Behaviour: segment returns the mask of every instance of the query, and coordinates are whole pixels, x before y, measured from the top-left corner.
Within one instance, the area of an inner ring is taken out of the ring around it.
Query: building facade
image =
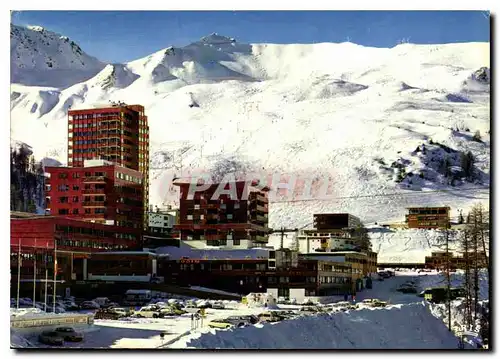
[[[430,269],[442,270],[446,270],[449,261],[450,270],[455,270],[459,269],[464,270],[467,265],[467,259],[468,257],[468,262],[469,268],[473,268],[476,266],[479,268],[487,268],[487,261],[488,255],[483,251],[478,251],[477,258],[473,252],[470,252],[467,257],[463,255],[463,253],[460,255],[456,255],[451,252],[448,254],[445,252],[432,252],[430,256],[425,256],[425,268]]]
[[[319,214],[313,214],[313,224],[315,229],[320,230],[340,229],[351,228],[355,228],[362,225],[361,220],[357,217],[353,215],[346,213],[323,213]]]
[[[37,277],[41,278],[45,273],[45,268],[49,269],[49,277],[53,279],[54,261],[54,256],[57,257],[58,280],[63,279],[67,281],[78,280],[85,280],[84,273],[86,273],[87,260],[92,253],[115,250],[137,249],[140,243],[140,232],[136,229],[102,224],[56,216],[35,216],[31,218],[11,218],[11,278],[16,278],[18,271],[18,264],[17,260],[20,256],[22,261],[21,272],[21,277],[26,279],[33,278],[34,274],[35,260],[37,264]]]
[[[175,216],[168,212],[160,210],[155,211],[150,211],[148,215],[148,225],[149,233],[156,235],[170,235],[176,222]]]
[[[294,247],[301,253],[326,252],[342,250],[371,250],[371,243],[367,236],[367,231],[359,218],[347,213],[328,213],[324,214],[314,214],[313,221],[314,229],[310,230],[303,230],[299,232],[295,240]]]
[[[98,160],[87,160],[84,167],[46,167],[45,170],[48,175],[45,182],[46,206],[47,215],[76,218],[98,223],[134,228],[139,230],[143,229],[143,212],[145,199],[142,173],[128,168],[122,167],[106,161]]]
[[[406,221],[409,228],[431,229],[446,228],[450,228],[450,207],[412,207],[408,209],[408,213],[406,216]]]
[[[192,241],[198,241],[204,245],[240,248],[249,248],[267,245],[269,231],[268,224],[268,206],[267,187],[260,188],[257,183],[241,182],[226,183],[224,189],[228,190],[233,185],[237,197],[226,194],[216,195],[219,184],[212,184],[206,189],[195,192],[192,199],[188,199],[190,183],[173,183],[180,187],[180,200],[179,223],[173,227],[180,231],[181,240]]]
[[[124,167],[138,171],[142,173],[143,183],[144,207],[142,211],[144,227],[147,227],[147,211],[149,199],[149,131],[148,120],[142,105],[113,104],[108,106],[68,111],[68,167],[83,167],[85,160],[93,160],[98,159],[110,161]]]

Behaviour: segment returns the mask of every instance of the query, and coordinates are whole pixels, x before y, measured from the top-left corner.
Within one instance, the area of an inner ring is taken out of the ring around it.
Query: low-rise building
[[[157,209],[157,210],[149,212],[148,217],[148,225],[149,233],[156,235],[169,235],[172,231],[176,222],[176,219],[174,215],[164,210]]]
[[[449,261],[450,270],[465,269],[467,264],[467,258],[468,260],[469,268],[473,268],[476,266],[479,268],[483,268],[487,267],[487,262],[486,260],[487,256],[484,251],[478,251],[476,260],[476,255],[471,251],[468,256],[464,256],[464,252],[459,255],[452,252],[447,253],[445,252],[432,252],[430,256],[425,256],[425,267],[429,269],[446,270]]]
[[[446,228],[450,228],[450,207],[410,207],[406,216],[406,222],[409,228],[431,229]]]

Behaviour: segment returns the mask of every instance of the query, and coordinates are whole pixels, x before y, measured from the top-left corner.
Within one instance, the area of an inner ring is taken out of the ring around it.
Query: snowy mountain
[[[403,220],[406,207],[414,205],[448,205],[466,210],[474,201],[489,201],[490,141],[490,102],[489,43],[474,43],[435,45],[402,44],[391,48],[371,48],[349,43],[328,43],[301,45],[241,44],[233,38],[212,34],[184,47],[169,47],[137,60],[123,64],[103,64],[75,48],[62,37],[46,31],[20,29],[11,33],[12,67],[35,62],[28,70],[19,67],[12,76],[11,97],[11,137],[30,144],[38,158],[48,157],[66,163],[67,109],[114,101],[143,104],[149,117],[152,167],[150,196],[152,204],[174,204],[178,194],[170,184],[174,175],[185,177],[205,171],[221,178],[230,171],[239,175],[256,172],[270,177],[281,174],[298,174],[300,183],[314,178],[313,189],[321,179],[329,178],[329,199],[286,203],[277,196],[271,203],[270,226],[300,227],[311,222],[313,213],[347,211],[367,222]],[[64,55],[51,57],[55,66],[66,74],[62,79],[44,62],[49,55],[47,40],[51,49],[64,49]],[[19,41],[29,35],[38,40],[24,41],[22,53],[33,54],[18,61]],[[463,161],[469,151],[474,159],[472,167]],[[93,73],[89,78],[82,79],[82,73]],[[34,54],[46,48],[43,57]]]
[[[95,58],[88,55],[74,42],[67,37],[47,30],[39,26],[22,27],[11,24],[11,82],[34,86],[46,86],[63,87],[70,82],[88,80],[106,65]]]

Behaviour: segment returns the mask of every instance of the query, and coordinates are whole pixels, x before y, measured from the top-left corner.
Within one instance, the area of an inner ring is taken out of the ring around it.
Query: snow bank
[[[32,348],[36,347],[36,346],[32,344],[32,343],[22,336],[11,329],[10,333],[10,337],[11,345],[10,343],[11,348],[16,349],[28,348]]]
[[[422,304],[413,304],[390,307],[386,309],[367,309],[343,313],[327,314],[322,314],[315,316],[307,316],[274,324],[267,324],[222,331],[214,330],[201,334],[192,334],[179,340],[170,347],[175,348],[220,349],[376,349],[456,349],[458,340],[445,326],[442,321],[432,315],[427,307]]]
[[[436,273],[436,274],[424,276],[420,276],[418,284],[423,291],[425,288],[445,286],[446,284],[446,277],[445,273]],[[489,281],[488,274],[486,270],[481,270],[479,273],[479,300],[485,300],[489,299]],[[464,285],[464,272],[460,270],[455,273],[451,273],[451,287],[459,287]]]

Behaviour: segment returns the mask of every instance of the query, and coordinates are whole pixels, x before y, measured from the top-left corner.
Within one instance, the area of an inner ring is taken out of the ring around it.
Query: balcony
[[[267,243],[268,241],[268,237],[264,236],[252,236],[251,239],[252,241],[257,242],[263,242]]]
[[[82,202],[83,207],[106,207],[107,203],[108,202],[101,202],[89,201],[86,201]]]
[[[255,215],[257,216],[252,217],[253,220],[259,222],[267,222],[267,216],[259,215]]]
[[[82,191],[82,194],[91,194],[89,195],[96,194],[104,194],[105,192],[105,190],[103,189],[86,189]]]
[[[256,208],[257,211],[264,212],[268,212],[268,208],[267,205],[263,206],[261,205],[257,205]]]
[[[106,183],[106,177],[104,176],[88,176],[90,177],[85,177],[83,180],[84,183],[102,183],[102,184]]]

